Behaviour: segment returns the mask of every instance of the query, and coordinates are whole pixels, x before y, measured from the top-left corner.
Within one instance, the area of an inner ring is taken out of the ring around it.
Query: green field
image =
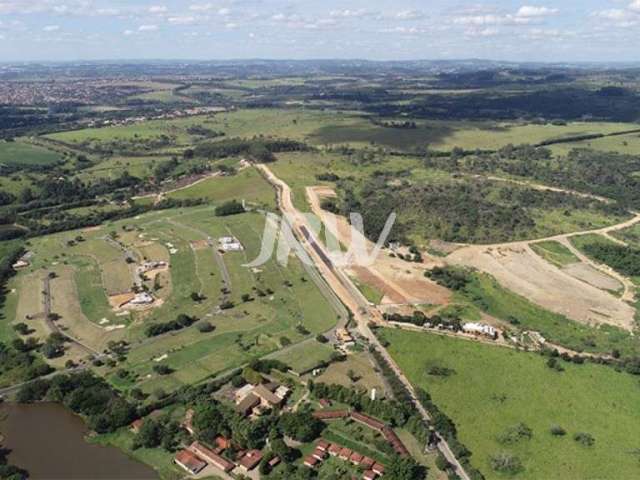
[[[248,168],[237,173],[231,176],[210,178],[191,186],[169,194],[168,197],[178,199],[197,199],[202,198],[214,202],[222,202],[232,198],[258,204],[271,210],[275,209],[275,192],[269,183],[261,177],[257,170],[253,168]]]
[[[314,339],[293,347],[285,351],[279,352],[272,357],[289,365],[295,372],[304,373],[330,360],[331,356],[335,351],[333,347],[318,342]]]
[[[640,429],[640,407],[638,379],[610,368],[590,364],[578,365],[563,363],[564,371],[559,372],[547,367],[545,359],[538,355],[435,335],[387,329],[382,336],[390,342],[389,351],[414,385],[424,388],[431,394],[435,402],[457,425],[460,439],[472,452],[472,462],[488,479],[508,477],[492,470],[488,458],[500,452],[509,452],[521,460],[524,470],[512,478],[531,479],[628,479],[637,477],[639,473],[637,433]],[[498,440],[510,427],[523,422],[534,432],[532,438],[509,444]],[[448,377],[435,377],[426,373],[426,366],[435,362],[456,371]],[[573,435],[580,432],[588,433],[596,439],[593,447],[585,447],[573,440]],[[566,436],[554,437],[549,428],[557,424],[567,432]]]
[[[557,144],[550,147],[555,154],[563,155],[575,148],[587,148],[599,151],[608,152],[617,152],[623,154],[636,155],[640,154],[640,133],[607,137],[576,142]],[[634,128],[632,124],[627,127]]]
[[[24,143],[20,141],[8,142],[0,141],[0,164],[4,164],[14,166],[22,166],[26,167],[35,166],[48,166],[56,163],[62,159],[57,153],[44,148]]]
[[[534,243],[530,245],[534,252],[551,263],[561,268],[570,264],[579,262],[580,261],[568,248],[556,241],[545,241]]]

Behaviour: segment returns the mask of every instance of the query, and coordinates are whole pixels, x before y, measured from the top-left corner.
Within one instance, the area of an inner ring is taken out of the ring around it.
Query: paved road
[[[288,185],[277,177],[273,173],[266,165],[260,164],[256,166],[266,179],[276,188],[278,203],[282,213],[291,226],[297,239],[314,262],[316,267],[335,293],[352,313],[360,334],[370,342],[383,356],[410,394],[415,407],[426,421],[431,421],[431,416],[418,400],[414,388],[407,378],[376,337],[369,326],[370,321],[375,323],[383,321],[379,311],[372,307],[353,283],[341,270],[327,261],[329,257],[322,244],[309,237],[309,232],[312,231],[305,218],[294,206],[291,197],[291,191]],[[470,480],[469,476],[453,453],[445,439],[438,435],[440,441],[437,446],[449,463],[453,465],[458,475],[464,480]]]

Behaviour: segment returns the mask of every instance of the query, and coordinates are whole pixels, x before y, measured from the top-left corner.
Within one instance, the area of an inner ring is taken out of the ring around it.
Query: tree
[[[283,433],[292,438],[298,441],[305,442],[310,442],[318,437],[322,432],[326,425],[314,417],[310,412],[286,412],[281,415],[279,422],[279,426]]]
[[[499,473],[514,475],[523,470],[522,463],[518,457],[507,452],[500,452],[500,453],[490,456],[490,464],[493,470]]]
[[[215,327],[209,322],[205,321],[202,321],[198,323],[196,328],[197,328],[199,332],[204,333],[208,333],[214,331]]]
[[[413,458],[404,458],[395,456],[389,465],[385,473],[385,477],[395,480],[417,480],[426,478],[427,471],[425,467],[419,464]]]
[[[152,370],[160,375],[167,375],[173,373],[173,369],[167,365],[163,364],[159,364],[161,365],[154,365]]]
[[[145,448],[151,448],[158,447],[161,443],[163,432],[162,425],[154,419],[148,418],[144,420],[141,428],[135,439],[135,444]]]
[[[31,331],[29,327],[26,323],[20,322],[22,323],[15,324],[14,327],[15,330],[22,335],[28,335]]]

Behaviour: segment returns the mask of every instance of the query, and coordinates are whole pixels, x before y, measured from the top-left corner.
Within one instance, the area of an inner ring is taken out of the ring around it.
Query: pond
[[[0,405],[0,431],[4,437],[3,446],[11,451],[8,457],[10,463],[28,471],[32,480],[74,479],[91,480],[154,480],[160,478],[153,469],[132,459],[116,448],[90,444],[84,440],[89,431],[82,419],[58,403],[44,403],[25,405],[7,403]]]

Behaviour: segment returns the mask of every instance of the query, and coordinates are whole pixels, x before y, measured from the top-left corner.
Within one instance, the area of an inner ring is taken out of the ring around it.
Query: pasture
[[[59,154],[41,147],[33,145],[20,141],[14,141],[12,142],[0,141],[0,164],[4,164],[12,166],[32,167],[37,166],[49,166],[58,163],[61,159]]]
[[[388,350],[415,386],[423,388],[430,393],[434,402],[456,423],[459,438],[473,453],[471,461],[488,479],[505,478],[505,474],[495,473],[490,464],[490,456],[506,452],[519,458],[524,468],[512,478],[523,479],[540,479],[591,478],[608,479],[635,478],[638,474],[637,433],[640,429],[640,405],[637,378],[607,367],[590,364],[579,365],[562,363],[563,372],[546,367],[546,359],[538,355],[441,336],[389,329],[385,329],[382,336],[391,343]],[[516,425],[524,423],[532,432],[531,438],[516,438],[506,435]],[[573,440],[573,436],[581,432],[591,434],[596,442],[591,446],[585,446]],[[428,375],[428,367],[438,365],[453,370],[449,376]],[[567,435],[553,435],[550,430],[555,424],[565,430]]]

